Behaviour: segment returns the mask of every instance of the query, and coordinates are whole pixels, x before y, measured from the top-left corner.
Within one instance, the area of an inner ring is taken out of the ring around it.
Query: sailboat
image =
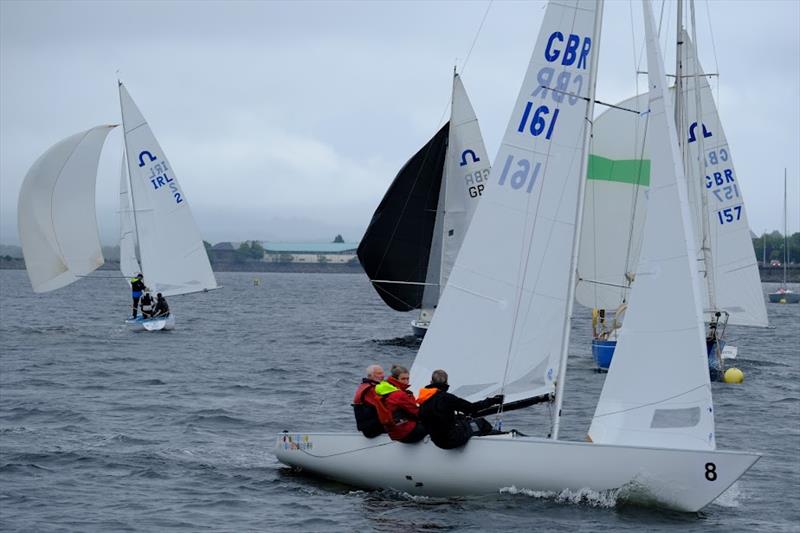
[[[632,288],[626,329],[619,341],[622,356],[614,359],[589,432],[592,442],[559,441],[559,434],[584,188],[603,3],[572,1],[549,2],[529,66],[501,146],[488,189],[477,209],[432,323],[411,370],[412,379],[420,386],[435,368],[447,369],[452,392],[472,401],[503,392],[507,410],[544,402],[555,402],[549,438],[529,437],[514,433],[477,437],[458,450],[441,450],[429,441],[407,444],[349,433],[284,432],[276,437],[274,452],[282,463],[326,477],[365,488],[390,488],[414,494],[437,496],[497,493],[507,487],[560,493],[565,490],[625,491],[629,498],[683,511],[696,511],[713,501],[758,460],[759,454],[716,450],[711,391],[706,361],[700,291],[688,219],[688,201],[677,152],[674,127],[667,118],[663,68],[650,6],[645,4],[650,81],[649,126],[662,139],[664,150],[653,154],[648,215],[637,283]],[[653,387],[642,378],[655,372],[667,352],[676,367]],[[652,321],[654,307],[668,309],[664,321]]]
[[[167,296],[214,289],[217,285],[200,235],[189,208],[185,195],[152,132],[121,81],[118,86],[123,120],[125,154],[120,182],[120,269],[126,278],[143,271],[149,289]],[[27,270],[34,292],[46,292],[66,286],[89,274],[104,263],[96,219],[95,194],[98,161],[107,135],[117,125],[101,125],[68,137],[47,150],[31,167],[22,185],[18,206],[18,226]],[[153,320],[127,320],[128,327],[138,330],[172,329],[175,322],[174,314]]]
[[[788,251],[788,227],[787,204],[787,178],[785,169],[784,184],[784,246],[783,269],[783,280],[780,288],[775,292],[768,295],[770,303],[800,303],[800,293],[796,293],[787,287]]]
[[[490,165],[476,116],[459,75],[454,71],[450,119],[400,170],[376,210],[358,248],[358,257],[374,288],[387,305],[398,311],[420,310],[418,317],[412,321],[412,330],[417,337],[424,337],[437,306],[442,288],[446,283],[478,202],[484,191],[490,171]]]
[[[678,137],[688,186],[692,226],[697,247],[697,265],[703,280],[704,307],[710,335],[716,339],[709,344],[709,364],[715,376],[721,374],[722,360],[736,357],[737,347],[727,345],[722,338],[727,324],[767,328],[768,322],[756,257],[752,244],[745,205],[732,157],[708,81],[698,59],[694,41],[682,26],[678,31],[677,82],[668,96],[675,104],[677,130],[685,133]],[[631,274],[638,259],[647,204],[643,199],[649,180],[649,154],[660,147],[647,135],[640,116],[625,110],[645,109],[648,96],[644,94],[621,102],[597,118],[594,131],[594,159],[600,161],[599,172],[590,170],[579,264],[579,285],[576,295],[579,303],[596,311],[592,349],[597,367],[605,371],[610,363],[622,319],[618,315],[610,320],[603,316],[605,309],[625,311],[629,289],[635,278]],[[678,2],[678,21],[682,20],[682,2]],[[703,115],[700,127],[696,117]]]

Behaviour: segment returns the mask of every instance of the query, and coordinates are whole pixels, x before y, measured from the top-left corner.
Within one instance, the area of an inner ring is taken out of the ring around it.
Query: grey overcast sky
[[[40,154],[64,137],[102,123],[119,123],[116,71],[147,119],[172,163],[205,240],[329,240],[339,232],[348,240],[359,240],[377,204],[402,163],[434,133],[444,117],[450,96],[452,68],[457,65],[476,111],[490,156],[496,153],[542,20],[545,2],[313,2],[1,1],[0,6],[0,243],[17,243],[16,210],[18,190],[29,167]],[[744,196],[753,232],[782,228],[783,169],[787,166],[790,178],[790,230],[798,231],[800,150],[800,1],[753,1],[697,0],[699,53],[706,72],[721,73],[712,83]],[[642,49],[642,22],[640,1],[608,0],[604,16],[597,98],[617,102],[647,87],[644,77],[635,75]],[[114,243],[118,225],[116,210],[121,134],[118,128],[110,135],[101,160],[97,191],[98,216],[103,242]],[[667,1],[662,29],[666,65],[674,65],[675,1]],[[477,34],[473,52],[463,64]],[[658,17],[662,2],[654,2]]]

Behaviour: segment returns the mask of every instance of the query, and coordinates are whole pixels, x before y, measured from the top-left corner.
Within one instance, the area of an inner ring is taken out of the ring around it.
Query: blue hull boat
[[[609,340],[593,339],[592,344],[592,353],[598,372],[607,372],[610,366],[613,355],[617,342],[616,340]],[[710,378],[713,381],[721,381],[724,373],[724,368],[722,368],[716,354],[715,342],[707,342],[707,350]],[[725,346],[725,341],[720,341],[720,353]]]

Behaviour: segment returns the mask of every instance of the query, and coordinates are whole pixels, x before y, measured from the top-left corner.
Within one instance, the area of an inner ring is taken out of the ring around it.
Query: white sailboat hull
[[[423,442],[411,445],[392,441],[386,436],[369,439],[354,433],[284,433],[278,435],[273,451],[281,463],[327,478],[368,489],[389,488],[413,494],[438,497],[489,494],[510,488],[559,493],[565,490],[619,491],[618,495],[630,501],[690,512],[698,511],[718,497],[760,458],[759,454],[743,452],[685,450],[596,444],[507,435],[475,437],[464,447],[454,450],[439,450],[427,437]]]
[[[412,330],[414,335],[421,338],[424,337],[427,332],[430,325],[430,321],[426,321],[419,319],[411,321]]]
[[[136,319],[127,319],[125,323],[131,331],[150,331],[173,330],[175,327],[175,319],[174,314],[171,314],[163,318],[158,317],[156,318],[142,319],[141,317]]]

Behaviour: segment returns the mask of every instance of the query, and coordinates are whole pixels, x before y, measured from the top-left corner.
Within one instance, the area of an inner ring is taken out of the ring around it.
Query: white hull
[[[173,330],[175,327],[175,321],[174,314],[171,314],[165,318],[152,318],[144,320],[140,318],[134,319],[128,319],[124,322],[131,331],[150,331]]]
[[[430,325],[430,321],[412,320],[411,323],[413,334],[417,337],[424,337],[427,332]]]
[[[391,441],[385,436],[369,439],[354,433],[280,433],[273,451],[281,463],[334,480],[368,489],[389,488],[413,494],[440,497],[499,493],[500,489],[511,488],[560,493],[564,490],[590,489],[597,491],[621,490],[620,495],[628,500],[688,512],[697,511],[716,499],[760,458],[759,454],[743,452],[684,450],[607,445],[507,435],[475,437],[464,447],[454,450],[441,450],[426,438],[423,442],[409,445]]]

